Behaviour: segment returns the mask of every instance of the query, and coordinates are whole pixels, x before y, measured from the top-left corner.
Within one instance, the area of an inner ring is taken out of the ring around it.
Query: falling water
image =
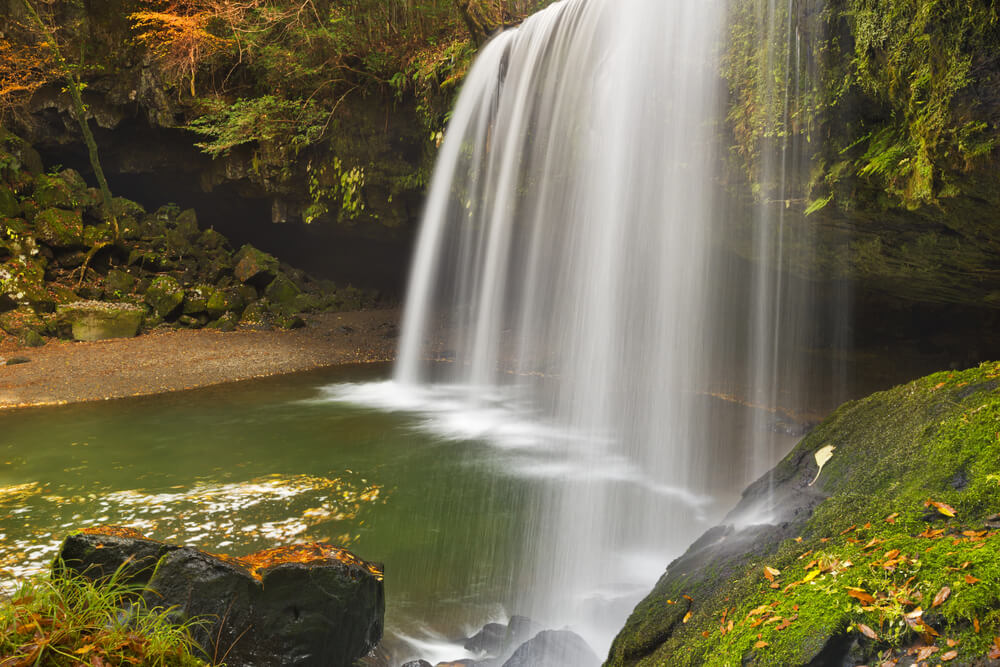
[[[774,434],[735,436],[722,427],[721,391],[729,370],[758,387],[744,393],[745,403],[777,401],[778,366],[789,367],[794,336],[778,336],[806,300],[806,291],[782,283],[782,222],[762,213],[756,250],[762,264],[749,270],[726,250],[728,216],[720,203],[718,132],[723,105],[718,61],[725,7],[717,0],[563,0],[489,42],[468,74],[438,159],[414,264],[394,385],[399,396],[429,396],[439,427],[449,433],[491,438],[499,445],[524,451],[528,463],[517,472],[548,479],[532,524],[525,526],[524,570],[510,577],[518,609],[551,627],[573,622],[602,651],[638,597],[751,477],[774,463]],[[783,183],[790,153],[778,150]],[[767,424],[752,420],[747,430],[765,431]]]

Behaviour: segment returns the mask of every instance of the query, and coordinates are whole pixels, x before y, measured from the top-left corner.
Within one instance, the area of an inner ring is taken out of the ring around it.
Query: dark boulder
[[[279,273],[279,263],[276,258],[247,244],[240,249],[234,258],[236,265],[234,271],[235,275],[241,282],[260,287],[265,287],[272,282]]]
[[[491,655],[497,655],[502,652],[507,632],[507,626],[497,623],[487,623],[479,632],[467,639],[463,646],[467,650],[479,653],[483,653]]]
[[[66,538],[56,567],[67,568],[95,579],[105,577],[122,567],[125,580],[146,584],[145,601],[152,607],[173,608],[178,621],[198,619],[202,622],[193,626],[193,637],[213,662],[224,662],[231,667],[275,667],[284,666],[347,667],[372,650],[383,635],[384,599],[381,565],[365,562],[343,549],[326,544],[310,544],[276,548],[241,558],[220,557],[189,547],[175,547],[150,540],[131,530],[100,528]]]
[[[502,667],[598,667],[602,662],[582,637],[568,630],[558,631],[543,631],[527,642],[521,645],[505,663]]]

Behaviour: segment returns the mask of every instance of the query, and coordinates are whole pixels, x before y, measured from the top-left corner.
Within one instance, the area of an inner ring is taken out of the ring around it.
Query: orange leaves
[[[981,580],[968,574],[967,573],[964,577],[965,583],[972,585],[973,584],[979,583]]]
[[[924,504],[925,507],[933,507],[941,514],[947,517],[952,518],[956,516],[956,510],[948,504],[927,499]]]
[[[756,649],[760,649],[769,646],[768,642],[762,640],[758,640],[754,645],[755,650]]]
[[[885,523],[886,522],[894,525],[896,518],[900,517],[898,512],[894,512],[884,519]]]
[[[847,589],[849,596],[855,598],[863,604],[868,605],[875,603],[875,597],[868,593],[864,589],[849,587]]]
[[[945,530],[943,529],[932,529],[929,527],[917,536],[930,539],[935,539],[939,538],[944,534]]]
[[[944,603],[948,598],[951,594],[951,589],[947,586],[943,586],[936,595],[932,603],[932,607],[937,607]]]
[[[775,581],[775,577],[780,576],[781,572],[777,569],[769,566],[764,566],[764,575],[767,580],[772,583]]]
[[[988,654],[989,659],[1000,659],[1000,637],[995,637],[992,645]]]
[[[692,611],[687,611],[682,620],[682,624],[683,622],[685,624],[689,622],[693,615]]]

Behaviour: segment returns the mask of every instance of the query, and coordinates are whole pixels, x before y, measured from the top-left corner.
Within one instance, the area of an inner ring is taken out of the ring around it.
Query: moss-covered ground
[[[988,363],[967,371],[936,374],[841,407],[808,437],[772,473],[776,485],[819,495],[779,528],[759,530],[748,538],[746,550],[717,555],[706,549],[700,569],[676,562],[645,601],[639,605],[612,649],[609,664],[676,665],[776,665],[843,664],[895,664],[896,659],[928,664],[972,664],[986,657],[1000,658],[1000,523],[1000,413],[1000,364]],[[807,487],[817,471],[815,453],[835,446],[814,487]]]

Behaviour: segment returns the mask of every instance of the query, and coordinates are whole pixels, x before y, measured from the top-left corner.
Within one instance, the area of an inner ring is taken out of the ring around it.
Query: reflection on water
[[[0,413],[0,567],[4,579],[47,568],[62,538],[71,531],[98,524],[123,524],[158,539],[236,556],[297,542],[327,541],[350,548],[363,559],[385,563],[389,638],[408,639],[413,654],[432,655],[445,639],[471,635],[483,625],[523,611],[514,605],[534,575],[523,559],[552,486],[600,483],[648,508],[684,506],[691,533],[699,533],[726,509],[741,485],[721,477],[710,499],[676,489],[617,458],[612,447],[584,447],[591,456],[603,455],[600,480],[582,473],[591,463],[567,454],[576,435],[540,421],[532,409],[500,394],[470,405],[468,394],[443,387],[422,395],[395,391],[386,367],[369,366],[320,372],[147,398]],[[627,613],[674,556],[638,543],[608,566],[615,580],[575,600],[583,633],[588,619],[597,627]],[[708,440],[729,448],[749,422],[745,407],[733,406],[729,419],[716,424]],[[452,644],[442,648],[442,659],[463,654]],[[403,647],[396,658],[410,657]]]

